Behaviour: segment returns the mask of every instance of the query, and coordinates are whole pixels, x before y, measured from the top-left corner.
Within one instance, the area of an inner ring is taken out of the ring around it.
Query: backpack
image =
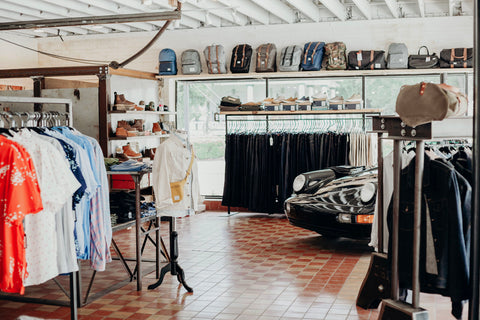
[[[226,66],[226,60],[224,48],[222,45],[213,45],[207,46],[204,50],[204,54],[206,58],[206,61],[209,74],[223,74],[227,73]]]
[[[329,43],[325,45],[325,59],[324,57],[325,68],[328,70],[346,70],[347,67],[346,48],[345,44],[342,42],[332,42],[334,43]]]
[[[200,74],[202,71],[200,56],[199,52],[197,50],[191,49],[183,52],[181,57],[182,71],[183,74]]]
[[[405,44],[403,43],[393,43],[391,44],[390,44],[388,49],[387,64],[387,68],[390,69],[404,69],[408,68],[408,50]]]
[[[299,71],[303,51],[301,46],[289,46],[282,49],[279,62],[278,69],[280,71]]]
[[[267,43],[268,44],[263,44],[258,47],[257,51],[256,72],[276,72],[276,48],[275,44]]]
[[[321,69],[321,67],[325,42],[307,42],[304,47],[304,53],[301,64],[302,70],[307,71],[317,71]]]
[[[233,73],[247,73],[249,72],[252,53],[253,51],[251,46],[247,44],[242,44],[234,47],[232,54],[231,62],[230,67],[230,71]]]
[[[385,57],[385,51],[363,50],[359,50],[357,51],[350,51],[348,54],[348,69],[357,70],[365,70],[384,69],[386,68]]]
[[[166,48],[167,49],[162,49],[159,54],[159,75],[176,75],[177,73],[176,55],[174,51],[174,50]]]

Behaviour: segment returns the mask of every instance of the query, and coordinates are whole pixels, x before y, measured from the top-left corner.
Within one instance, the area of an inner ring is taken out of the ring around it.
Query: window
[[[177,81],[177,127],[188,131],[198,159],[200,190],[202,195],[209,196],[219,196],[223,194],[225,135],[225,122],[223,117],[217,122],[214,118],[222,97],[227,96],[238,97],[243,102],[264,100],[266,90],[266,84],[264,80],[219,80],[215,81]]]

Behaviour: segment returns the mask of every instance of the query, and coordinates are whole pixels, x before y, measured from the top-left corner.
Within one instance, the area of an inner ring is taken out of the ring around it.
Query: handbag
[[[473,48],[453,48],[451,49],[445,49],[441,50],[440,55],[440,68],[471,68],[473,64]]]
[[[422,82],[414,85],[405,85],[401,87],[396,102],[396,111],[404,123],[411,127],[413,127],[433,121],[439,121],[446,118],[466,113],[468,105],[467,97],[457,88],[446,84],[438,84]]]
[[[188,168],[186,174],[185,178],[179,181],[170,183],[171,194],[173,203],[177,203],[182,201],[184,197],[184,187],[187,181],[188,176],[190,175],[194,160],[195,155],[192,148],[191,160]]]
[[[418,51],[419,52],[415,55],[410,55],[408,58],[408,67],[414,69],[424,69],[433,68],[437,67],[439,63],[439,59],[437,55],[434,53],[430,55],[428,48],[425,46],[421,46]],[[420,53],[422,48],[425,48],[426,52],[426,54],[422,54]]]

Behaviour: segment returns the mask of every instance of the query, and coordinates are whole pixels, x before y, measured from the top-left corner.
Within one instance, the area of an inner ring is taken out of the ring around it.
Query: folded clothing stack
[[[255,102],[247,102],[249,103],[242,104],[239,109],[241,111],[258,111],[262,110],[262,108],[261,103]]]
[[[126,161],[119,164],[110,166],[110,170],[113,171],[141,171],[149,168],[149,165],[145,164],[146,163],[140,162],[132,159]]]
[[[220,111],[238,111],[241,104],[241,103],[240,99],[230,96],[226,96],[222,98],[222,99],[219,107]]]
[[[136,204],[135,193],[131,192],[122,191],[120,192],[114,192],[110,193],[110,207],[111,213],[116,215],[117,219],[116,220],[117,223],[122,223],[130,221],[135,219]]]

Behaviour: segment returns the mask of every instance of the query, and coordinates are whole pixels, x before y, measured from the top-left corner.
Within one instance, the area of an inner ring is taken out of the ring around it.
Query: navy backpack
[[[176,75],[177,73],[176,55],[174,51],[175,50],[170,49],[166,48],[168,49],[162,49],[159,54],[159,75]]]
[[[302,70],[307,71],[317,71],[321,69],[325,42],[310,42],[305,44],[304,49],[304,54],[302,58],[301,65]]]

